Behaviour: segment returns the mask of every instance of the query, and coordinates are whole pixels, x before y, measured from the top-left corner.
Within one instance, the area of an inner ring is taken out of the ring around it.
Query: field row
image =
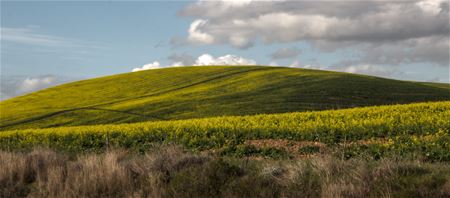
[[[432,103],[420,103],[405,105],[396,105],[313,112],[275,114],[248,116],[236,116],[170,121],[146,122],[130,124],[85,126],[19,130],[0,132],[0,149],[8,150],[25,149],[41,146],[64,150],[80,152],[100,151],[112,147],[122,147],[144,151],[156,143],[178,143],[195,150],[218,149],[238,151],[246,140],[273,139],[280,139],[296,141],[305,141],[325,143],[328,147],[339,147],[350,156],[365,153],[380,157],[394,153],[401,156],[406,155],[440,161],[450,161],[450,102],[434,102]]]

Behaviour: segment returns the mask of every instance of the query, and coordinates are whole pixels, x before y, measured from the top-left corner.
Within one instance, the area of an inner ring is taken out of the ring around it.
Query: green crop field
[[[450,100],[450,89],[448,84],[421,83],[386,79],[368,76],[335,72],[277,67],[245,66],[212,66],[208,67],[188,67],[161,69],[129,73],[75,82],[51,88],[34,93],[0,102],[0,130],[103,124],[130,123],[146,121],[173,120],[222,116],[249,115],[294,112],[347,108],[351,107],[433,101]]]
[[[306,143],[307,148],[300,146],[296,152],[314,152],[315,148],[308,148],[312,145],[323,145],[317,150],[341,150],[343,155],[349,157],[366,154],[376,158],[392,155],[426,159],[440,161],[450,161],[450,102],[434,102],[403,105],[395,105],[315,112],[293,113],[247,116],[236,116],[170,121],[160,121],[129,124],[87,126],[7,131],[0,133],[0,148],[5,149],[24,149],[41,146],[76,152],[104,151],[109,147],[127,148],[133,150],[146,150],[154,143],[177,143],[196,150],[217,149],[224,153],[241,155],[265,152],[246,144],[247,140],[289,140],[293,143]],[[274,152],[284,152],[285,147],[280,149]]]

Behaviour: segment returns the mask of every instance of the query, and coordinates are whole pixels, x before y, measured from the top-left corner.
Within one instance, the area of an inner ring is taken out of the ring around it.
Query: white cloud
[[[424,11],[424,12],[436,15],[440,13],[441,9],[441,3],[444,1],[440,0],[423,0],[425,1],[420,1],[415,4]]]
[[[155,69],[163,68],[158,61],[154,61],[153,63],[146,64],[139,68],[135,68],[131,71],[134,72],[146,70]]]
[[[45,76],[45,77],[38,78],[40,77],[34,78],[27,77],[24,81],[23,81],[19,87],[20,91],[23,92],[29,92],[35,90],[42,89],[43,87],[47,87],[55,82],[56,78],[53,76]]]
[[[256,65],[256,60],[248,59],[243,57],[227,54],[229,55],[220,56],[216,58],[209,54],[203,54],[193,61],[191,59],[192,57],[186,54],[181,55],[173,55],[168,57],[169,60],[173,60],[172,64],[165,66],[161,65],[157,60],[152,63],[150,63],[138,68],[133,68],[132,72],[142,71],[143,70],[156,69],[168,67],[193,66],[197,66],[218,65],[243,65],[241,66],[250,65]],[[188,64],[184,62],[193,62],[192,64]]]
[[[252,60],[253,59],[248,59],[234,55],[228,55],[222,56],[215,58],[209,54],[203,54],[196,59],[195,65],[199,66],[206,65],[256,65],[256,61]]]
[[[401,56],[396,58],[392,57],[385,60],[386,64],[390,61],[400,61],[400,63],[409,63],[426,62],[445,66],[449,64],[448,58],[450,30],[448,0],[422,0],[400,1],[369,0],[361,1],[329,1],[325,7],[323,1],[247,1],[238,3],[226,1],[205,1],[201,0],[186,7],[179,12],[181,16],[195,17],[198,19],[192,22],[187,40],[192,43],[213,44],[227,44],[237,48],[244,49],[251,47],[258,41],[266,43],[282,43],[307,42],[323,51],[331,51],[351,48],[362,53],[362,56],[370,56],[372,50],[380,47],[389,48],[402,48]],[[389,57],[389,51],[379,50],[383,56]],[[443,40],[447,42],[437,42]]]
[[[206,25],[207,25],[207,21],[205,20],[198,19],[191,23],[189,30],[188,29],[189,34],[188,41],[195,43],[207,44],[211,44],[214,43],[214,37],[211,35],[202,31],[201,29]]]
[[[366,0],[368,1],[330,2],[325,6],[320,2],[305,1],[301,2],[289,1],[248,2],[237,7],[230,7],[229,3],[213,1],[200,1],[184,9],[181,15],[201,17],[192,23],[189,32],[193,37],[197,36],[198,31],[190,31],[194,29],[202,29],[201,35],[206,35],[215,39],[208,39],[210,43],[226,43],[232,41],[237,34],[243,40],[253,40],[259,37],[267,42],[286,42],[306,40],[349,41],[373,42],[403,40],[413,38],[447,34],[449,29],[448,18],[448,10],[445,10],[444,0],[400,1],[388,1]]]
[[[450,66],[449,59],[449,53],[450,47],[448,38],[437,36],[427,37],[407,40],[402,42],[383,43],[376,45],[359,45],[354,52],[355,56],[350,59],[341,60],[334,65],[359,65],[363,64],[378,65],[389,65],[394,66],[402,64],[419,63],[431,63],[438,66],[448,67]]]
[[[2,76],[0,86],[0,100],[4,100],[10,98],[28,93],[36,91],[68,82],[76,80],[77,79],[73,79],[61,76],[49,75],[44,75],[42,76],[36,76],[32,77],[28,76]]]
[[[215,62],[215,58],[212,56],[208,54],[204,54],[200,56],[196,59],[195,65],[211,65]]]
[[[394,68],[390,67],[386,67],[374,65],[369,65],[365,64],[367,65],[354,65],[343,67],[338,68],[337,70],[340,71],[351,73],[359,74],[363,74],[376,76],[389,77],[397,73],[398,71]]]
[[[175,67],[185,66],[183,62],[173,62],[175,63],[171,63],[173,64],[170,66]]]
[[[233,7],[239,7],[247,5],[251,3],[253,1],[251,0],[221,0],[221,2],[225,5],[227,5]]]

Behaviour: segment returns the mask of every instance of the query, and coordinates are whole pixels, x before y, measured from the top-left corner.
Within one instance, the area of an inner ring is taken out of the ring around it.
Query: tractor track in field
[[[217,76],[211,78],[196,82],[183,86],[171,89],[158,92],[150,94],[147,94],[131,98],[127,98],[113,101],[105,103],[100,103],[89,107],[96,107],[105,105],[109,105],[117,103],[124,102],[137,99],[156,96],[172,92],[196,86],[202,84],[206,83],[223,78],[245,73],[253,71],[274,69],[272,68],[256,68],[254,69],[249,69],[244,71],[240,71]]]
[[[23,120],[8,124],[2,125],[0,126],[0,130],[9,127],[21,124],[24,124],[45,119],[58,115],[72,112],[82,110],[91,110],[106,111],[131,115],[151,118],[159,120],[168,120],[163,118],[159,117],[135,113],[127,111],[123,111],[110,109],[99,108],[99,106],[109,105],[117,103],[129,101],[143,98],[156,96],[176,91],[192,87],[209,82],[223,78],[229,77],[235,75],[246,73],[253,71],[273,69],[274,68],[255,68],[253,69],[249,69],[244,71],[240,71],[217,76],[197,82],[192,83],[187,85],[171,89],[154,93],[131,98],[127,98],[113,101],[105,103],[101,103],[89,106],[62,110],[38,116]]]
[[[32,122],[45,119],[62,114],[78,111],[83,110],[89,110],[106,111],[131,115],[156,119],[159,120],[166,120],[166,119],[158,117],[135,113],[127,111],[123,111],[110,109],[99,108],[93,107],[79,107],[81,108],[76,108],[63,110],[39,116],[38,116],[24,120],[17,122],[0,126],[0,129],[21,124],[29,123]]]

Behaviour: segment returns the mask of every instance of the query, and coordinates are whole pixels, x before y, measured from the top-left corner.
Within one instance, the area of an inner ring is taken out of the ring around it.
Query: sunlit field
[[[176,143],[198,151],[214,149],[228,155],[258,155],[265,152],[275,152],[274,155],[280,155],[288,158],[300,154],[336,153],[347,158],[355,156],[363,156],[376,159],[386,156],[407,157],[414,159],[420,159],[446,162],[450,161],[450,138],[449,134],[450,124],[450,102],[434,102],[403,105],[384,106],[313,112],[276,114],[249,116],[237,116],[171,121],[146,122],[131,124],[103,125],[5,131],[0,133],[0,143],[2,149],[17,150],[24,150],[36,147],[46,147],[74,152],[100,152],[112,148],[125,148],[139,152],[143,152],[157,143]],[[279,147],[272,151],[266,151],[247,142],[250,140],[270,140],[274,142],[282,140],[290,140],[293,147],[300,143],[292,153],[288,143],[285,148]]]

